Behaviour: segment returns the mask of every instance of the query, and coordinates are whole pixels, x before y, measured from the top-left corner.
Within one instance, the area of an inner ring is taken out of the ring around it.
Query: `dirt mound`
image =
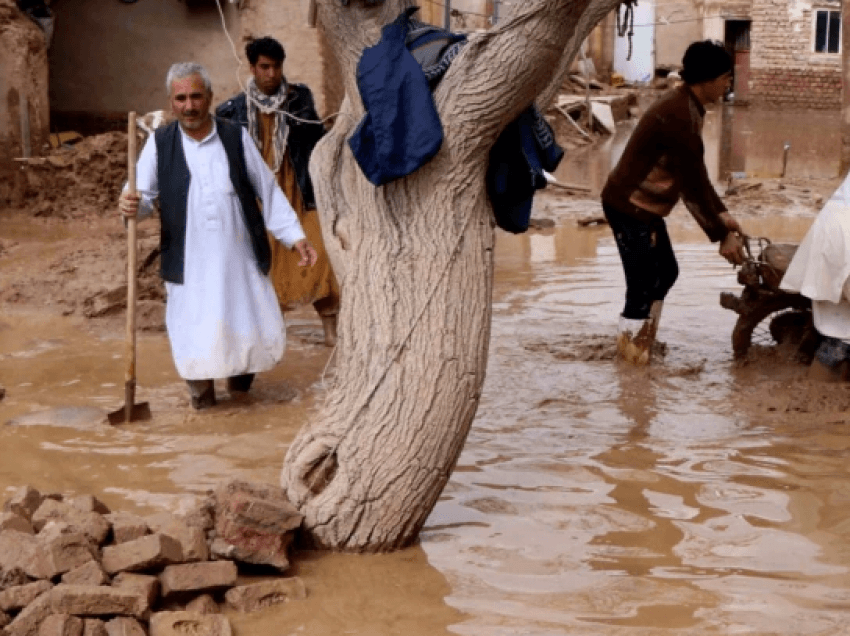
[[[127,134],[120,132],[110,132],[85,138],[73,146],[55,149],[45,156],[32,158],[22,163],[23,179],[19,180],[18,190],[15,200],[18,207],[26,207],[32,215],[62,218],[80,218],[91,214],[102,215],[115,209],[119,191],[127,178]]]

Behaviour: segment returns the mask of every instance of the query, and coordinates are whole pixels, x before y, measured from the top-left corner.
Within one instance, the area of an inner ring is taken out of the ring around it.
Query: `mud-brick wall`
[[[54,128],[78,130],[83,133],[99,132],[105,129],[126,127],[126,112],[132,110],[143,112],[168,108],[165,78],[168,69],[173,62],[192,61],[205,65],[210,74],[216,99],[223,99],[237,92],[236,68],[238,64],[224,30],[217,4],[212,0],[161,0],[126,3],[115,0],[73,0],[53,3],[55,26],[50,55],[50,95]],[[220,0],[227,30],[238,46],[240,42],[239,6],[226,0]]]
[[[4,209],[13,199],[18,168],[14,158],[22,156],[25,146],[22,131],[29,127],[28,145],[33,155],[42,155],[43,147],[48,141],[49,125],[48,66],[45,37],[37,25],[19,11],[14,0],[0,0],[0,210]],[[27,109],[22,118],[22,108]]]
[[[814,53],[814,11],[820,9],[841,10],[841,3],[837,0],[825,0],[814,3],[810,0],[753,0],[752,11],[750,75],[750,100],[755,103],[804,109],[839,109],[841,105],[841,54]]]

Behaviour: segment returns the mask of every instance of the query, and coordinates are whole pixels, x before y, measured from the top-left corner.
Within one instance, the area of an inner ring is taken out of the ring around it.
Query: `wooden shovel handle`
[[[136,217],[127,217],[127,240],[128,244],[127,275],[127,323],[126,327],[127,367],[125,378],[125,382],[135,382],[136,360],[136,294],[137,246]],[[130,111],[128,119],[128,155],[127,159],[128,173],[128,190],[130,194],[136,194],[136,156],[137,152],[136,113]]]

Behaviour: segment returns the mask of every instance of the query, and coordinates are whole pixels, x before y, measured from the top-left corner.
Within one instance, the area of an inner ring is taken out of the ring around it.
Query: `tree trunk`
[[[319,19],[342,68],[346,95],[334,127],[314,151],[311,168],[326,244],[343,291],[334,383],[316,420],[299,432],[285,458],[280,484],[305,516],[305,527],[315,546],[350,551],[384,551],[401,547],[414,541],[453,471],[478,405],[485,374],[490,333],[494,224],[484,184],[488,153],[501,130],[534,100],[553,80],[578,24],[589,6],[601,19],[617,0],[540,0],[516,3],[516,13],[486,33],[472,35],[462,54],[454,62],[434,95],[444,130],[444,142],[437,156],[414,174],[376,189],[364,178],[346,143],[364,114],[354,75],[362,49],[379,41],[381,26],[393,20],[409,2],[390,0],[379,6],[364,6],[363,1],[319,0]]]

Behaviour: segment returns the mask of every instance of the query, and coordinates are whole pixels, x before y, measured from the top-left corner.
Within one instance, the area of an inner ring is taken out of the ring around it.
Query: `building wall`
[[[656,66],[663,68],[681,68],[681,61],[685,50],[690,43],[703,38],[703,20],[701,6],[698,6],[696,0],[657,0],[656,15]]]
[[[45,38],[39,27],[18,10],[14,0],[0,0],[0,210],[6,207],[14,197],[16,176],[20,173],[13,159],[23,157],[25,145],[29,147],[33,156],[41,155],[48,140],[49,124],[48,79],[48,68]],[[22,122],[29,124],[29,139],[24,143],[23,131],[27,128]],[[22,117],[22,107],[27,109]]]
[[[317,31],[307,26],[302,0],[220,0],[224,21],[215,0],[161,0],[128,4],[98,0],[55,3],[56,23],[53,45],[50,51],[50,99],[56,125],[63,128],[74,127],[86,133],[119,126],[128,110],[144,112],[168,107],[164,80],[168,67],[175,61],[197,61],[208,69],[213,80],[214,104],[223,101],[241,90],[250,73],[244,50],[245,43],[252,38],[270,35],[282,41],[287,54],[284,71],[288,79],[307,84],[313,88],[319,110],[323,107],[322,66]]]
[[[793,108],[838,109],[841,104],[841,54],[814,53],[813,9],[841,9],[841,1],[834,0],[753,0],[751,41],[750,98],[752,102]]]
[[[145,112],[167,107],[165,76],[170,64],[179,61],[195,61],[204,65],[212,75],[214,95],[223,98],[238,90],[235,71],[237,63],[223,30],[215,2],[165,0],[129,4],[99,0],[77,0],[55,3],[55,31],[50,53],[50,97],[52,109],[61,126],[62,118],[73,114],[116,118],[131,110]],[[237,5],[221,0],[227,27],[238,48],[240,44],[239,12]]]

